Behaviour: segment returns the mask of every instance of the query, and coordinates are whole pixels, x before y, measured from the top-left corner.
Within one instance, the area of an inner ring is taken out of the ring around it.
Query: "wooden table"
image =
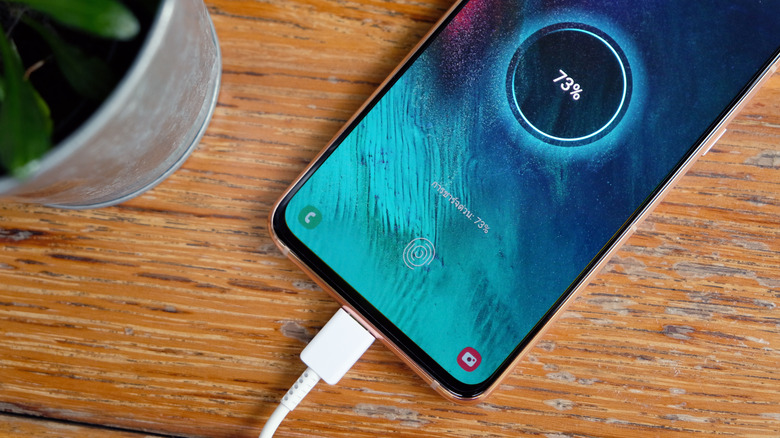
[[[0,208],[0,413],[0,435],[133,437],[139,432],[168,436],[255,437],[283,392],[305,367],[296,358],[306,341],[325,323],[338,306],[273,247],[266,225],[269,210],[280,193],[449,6],[451,0],[283,0],[277,1],[209,0],[223,52],[224,76],[218,108],[200,147],[177,173],[156,189],[123,205],[92,211],[63,211],[44,207],[4,203]],[[780,435],[780,237],[780,76],[776,76],[731,125],[727,134],[696,166],[491,398],[476,406],[460,406],[441,399],[382,345],[376,343],[337,388],[323,384],[281,425],[279,437],[474,436],[538,436],[553,438],[589,436]]]

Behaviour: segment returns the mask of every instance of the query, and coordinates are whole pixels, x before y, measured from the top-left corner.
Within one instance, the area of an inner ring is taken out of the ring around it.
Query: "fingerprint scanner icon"
[[[405,248],[403,254],[403,260],[407,267],[413,270],[418,267],[428,266],[435,257],[435,247],[430,240],[423,238],[416,238],[409,242],[409,243]]]

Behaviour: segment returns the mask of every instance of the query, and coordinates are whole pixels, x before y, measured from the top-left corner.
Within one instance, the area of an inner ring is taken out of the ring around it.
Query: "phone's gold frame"
[[[701,156],[705,155],[727,130],[727,126],[763,85],[780,67],[780,55],[762,72],[749,90],[729,111],[656,195],[602,256],[598,263],[594,265],[545,324],[528,343],[526,347],[485,391],[474,397],[462,397],[450,391],[436,380],[355,309],[324,280],[292,252],[280,239],[272,223],[281,202],[285,198],[342,134],[389,83],[458,8],[465,0],[460,0],[453,5],[363,104],[333,137],[322,150],[291,184],[275,204],[269,216],[269,226],[271,237],[277,247],[320,286],[340,303],[342,307],[380,341],[398,356],[417,374],[437,392],[448,399],[460,403],[476,403],[485,399],[527,354],[531,347],[539,341],[575,298],[601,270],[615,253],[636,230],[638,226],[652,211],[669,191],[693,165]]]

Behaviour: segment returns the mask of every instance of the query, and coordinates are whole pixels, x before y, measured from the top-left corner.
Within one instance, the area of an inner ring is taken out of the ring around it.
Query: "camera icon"
[[[460,367],[466,371],[471,372],[475,370],[480,364],[482,359],[480,354],[472,347],[465,347],[460,353],[457,360]]]

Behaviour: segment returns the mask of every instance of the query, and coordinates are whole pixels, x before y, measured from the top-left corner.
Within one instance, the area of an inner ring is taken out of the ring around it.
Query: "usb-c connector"
[[[332,385],[337,383],[372,344],[375,338],[343,309],[339,309],[336,313],[301,353],[301,359],[308,367],[285,395],[276,409],[267,421],[261,433],[258,438],[270,438],[289,412],[293,410],[308,393],[321,379]]]

